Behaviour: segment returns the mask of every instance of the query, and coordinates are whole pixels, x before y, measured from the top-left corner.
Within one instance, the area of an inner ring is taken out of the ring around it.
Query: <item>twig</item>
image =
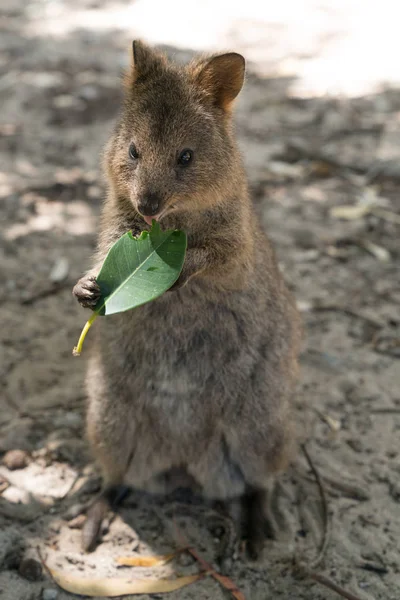
[[[355,483],[350,483],[343,481],[338,481],[333,477],[328,475],[324,475],[324,481],[331,486],[336,489],[342,492],[346,496],[356,500],[362,501],[366,501],[370,499],[370,495],[362,486]]]
[[[68,497],[75,487],[76,483],[78,482],[81,477],[81,473],[79,472],[78,472],[75,477],[71,484],[64,494],[56,500],[58,500],[58,502],[62,502],[64,500]]]
[[[320,547],[316,556],[308,566],[311,568],[317,567],[323,559],[329,542],[330,532],[329,522],[328,503],[326,493],[323,482],[309,454],[305,443],[301,445],[302,451],[311,470],[314,476],[319,489],[322,505],[323,521],[324,531]]]
[[[44,557],[43,556],[42,552],[39,546],[37,546],[37,553],[40,561],[45,571],[51,580],[56,584],[58,588],[60,587],[57,582],[54,578],[52,573],[50,569],[48,567]]]
[[[349,308],[343,306],[333,305],[319,305],[317,304],[310,307],[310,312],[340,312],[348,316],[356,318],[363,320],[371,325],[377,329],[383,329],[383,324],[379,321],[355,311]]]
[[[329,166],[333,167],[342,171],[349,170],[366,177],[369,184],[378,177],[399,180],[400,178],[400,170],[397,165],[389,161],[381,161],[370,164],[359,162],[343,161],[317,149],[304,147],[303,145],[292,143],[287,145],[285,153],[278,158],[286,162],[290,159],[290,162],[305,159],[312,161],[325,163]]]
[[[312,571],[304,567],[304,573],[309,577],[315,581],[334,591],[341,596],[347,600],[362,600],[360,597],[355,595],[351,592],[347,591],[327,577],[318,573]]]
[[[335,158],[313,148],[309,148],[295,143],[288,144],[284,155],[279,157],[286,162],[290,159],[294,158],[298,160],[303,159],[309,160],[315,162],[319,162],[324,163],[331,167],[342,170],[348,169],[360,174],[366,174],[370,168],[370,165],[359,163],[359,164],[341,161]]]
[[[378,335],[375,335],[371,345],[373,350],[378,353],[390,356],[395,358],[399,358],[399,353],[395,354],[396,349],[400,347],[400,338],[394,338],[394,339],[386,337],[380,337],[380,339]]]
[[[301,445],[302,451],[317,483],[320,493],[323,509],[324,531],[323,538],[320,547],[316,556],[309,565],[306,564],[295,557],[296,566],[301,574],[310,578],[335,592],[347,600],[361,600],[359,597],[345,590],[330,579],[325,576],[313,571],[314,568],[319,565],[323,558],[329,541],[329,532],[330,534],[328,506],[326,494],[322,479],[309,454],[305,443]]]
[[[202,568],[221,584],[225,589],[229,591],[236,600],[246,600],[246,599],[242,592],[238,589],[236,585],[230,578],[219,573],[206,561],[200,556],[194,548],[190,547],[188,543],[174,519],[173,520],[174,527],[181,546],[186,547],[187,552],[200,564]]]
[[[70,281],[66,281],[53,283],[52,285],[43,289],[21,298],[19,302],[23,305],[29,305],[34,303],[39,300],[59,293],[63,291],[71,285]]]
[[[246,600],[244,595],[240,591],[235,584],[230,578],[219,573],[195,551],[196,550],[188,546],[187,550],[199,564],[227,590],[231,593],[234,598],[238,600]]]
[[[400,412],[400,407],[391,407],[387,408],[383,408],[371,409],[370,412],[372,414],[399,414]]]
[[[358,567],[364,570],[365,570],[376,573],[380,575],[384,575],[388,573],[389,572],[386,566],[373,563],[369,562],[365,562],[363,563],[358,565]]]
[[[369,209],[371,213],[372,213],[376,216],[382,219],[393,223],[400,224],[400,215],[391,211],[385,209],[377,206],[372,205]]]

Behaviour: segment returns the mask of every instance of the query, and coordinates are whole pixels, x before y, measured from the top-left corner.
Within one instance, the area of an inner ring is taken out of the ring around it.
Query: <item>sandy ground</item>
[[[0,243],[1,361],[0,451],[26,450],[29,464],[15,471],[0,465],[0,595],[3,600],[72,599],[45,576],[30,582],[22,558],[35,557],[39,546],[50,564],[63,571],[93,577],[128,574],[115,566],[115,556],[169,552],[177,547],[173,516],[197,551],[212,562],[221,543],[221,528],[203,507],[145,498],[135,492],[107,528],[102,545],[91,555],[82,555],[79,545],[80,532],[74,519],[100,485],[83,436],[85,355],[76,360],[70,355],[86,316],[71,296],[71,288],[88,265],[95,243],[97,218],[103,194],[99,156],[118,109],[120,69],[126,62],[128,41],[137,32],[112,21],[107,30],[96,17],[100,3],[2,1],[0,8],[0,189],[2,236]],[[256,44],[246,44],[254,29],[246,37],[245,20],[239,37],[221,37],[223,45],[250,52],[253,64],[237,109],[237,128],[258,213],[274,241],[286,279],[295,293],[305,321],[307,335],[302,360],[302,379],[294,407],[301,440],[308,440],[308,450],[323,479],[329,506],[331,537],[319,571],[364,600],[397,600],[400,596],[400,492],[399,299],[399,206],[400,90],[388,85],[357,98],[321,96],[321,79],[311,95],[310,65],[330,65],[326,47],[292,39],[289,32],[298,31],[292,18],[277,52],[277,22],[270,46],[263,28]],[[323,538],[323,510],[319,489],[302,453],[280,481],[274,503],[279,536],[268,542],[260,565],[236,560],[229,574],[248,600],[283,599],[332,600],[338,596],[310,580],[296,577],[292,566],[295,555],[312,561]],[[230,595],[209,577],[172,595],[168,598],[222,600]],[[138,577],[191,573],[199,568],[192,560],[182,558],[159,570],[139,569]],[[333,209],[362,203],[372,209],[350,220],[338,219]],[[186,59],[192,53],[180,43],[167,49],[178,59]],[[282,62],[290,54],[302,77],[296,78]],[[67,25],[63,35],[51,35],[54,23]],[[326,35],[327,44],[340,24],[335,20]],[[83,27],[77,27],[78,11],[87,11]],[[118,11],[130,10],[132,3],[118,4]],[[203,43],[195,37],[192,49]]]

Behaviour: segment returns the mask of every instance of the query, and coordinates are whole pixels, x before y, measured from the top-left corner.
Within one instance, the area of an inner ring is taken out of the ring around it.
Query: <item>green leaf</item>
[[[153,220],[152,230],[142,232],[139,238],[133,237],[131,232],[124,234],[111,248],[96,279],[101,291],[101,296],[94,311],[101,315],[109,315],[134,308],[157,298],[170,288],[178,278],[183,266],[186,248],[186,236],[183,231],[173,230],[162,231],[159,224]]]
[[[105,316],[132,309],[155,299],[160,296],[172,286],[179,277],[184,262],[187,243],[186,235],[183,231],[175,230],[162,231],[158,222],[154,220],[150,231],[145,231],[136,239],[131,232],[127,232],[112,246],[107,255],[96,279],[101,291],[101,295],[92,315],[85,325],[83,329],[77,345],[73,351],[73,355],[79,355],[87,332],[97,316],[101,315]]]

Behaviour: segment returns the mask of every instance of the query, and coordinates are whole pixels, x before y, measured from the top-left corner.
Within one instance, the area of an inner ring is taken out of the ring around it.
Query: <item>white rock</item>
[[[58,590],[54,589],[46,589],[43,591],[42,598],[44,600],[56,600],[58,597]]]
[[[69,261],[64,257],[60,257],[55,263],[49,275],[49,278],[52,282],[57,283],[64,281],[67,278],[69,270]]]

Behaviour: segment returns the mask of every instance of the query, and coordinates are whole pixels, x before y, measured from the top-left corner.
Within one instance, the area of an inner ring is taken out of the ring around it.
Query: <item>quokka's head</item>
[[[110,180],[119,199],[130,203],[150,224],[152,217],[160,220],[168,214],[206,209],[223,200],[229,190],[235,193],[235,181],[241,164],[231,130],[231,115],[233,103],[243,86],[245,67],[244,57],[236,53],[229,53],[202,58],[182,67],[169,62],[166,57],[141,42],[133,42],[132,64],[124,79],[125,94],[122,115],[106,151],[106,163]]]

